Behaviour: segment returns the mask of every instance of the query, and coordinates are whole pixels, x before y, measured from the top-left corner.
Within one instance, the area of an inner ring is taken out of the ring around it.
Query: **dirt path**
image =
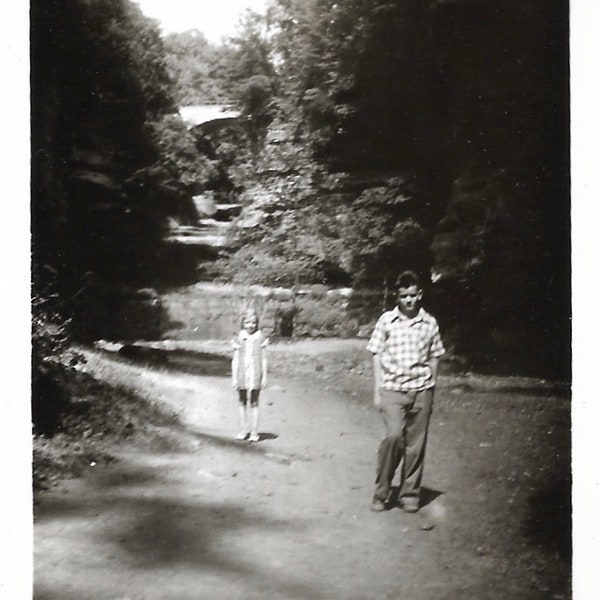
[[[118,449],[116,464],[92,467],[82,479],[67,481],[45,494],[35,514],[35,597],[39,600],[265,599],[334,600],[473,598],[567,598],[563,588],[529,570],[544,558],[524,549],[517,564],[508,546],[522,543],[502,539],[511,520],[502,523],[502,514],[490,515],[486,502],[507,502],[511,490],[502,488],[500,498],[489,499],[486,492],[465,477],[483,478],[481,472],[466,474],[460,442],[468,437],[469,423],[453,427],[448,405],[434,411],[425,478],[427,506],[416,516],[395,509],[378,515],[369,511],[377,443],[381,430],[379,417],[368,401],[369,380],[348,377],[343,384],[326,370],[299,372],[295,378],[275,372],[262,398],[262,440],[257,445],[232,441],[237,429],[237,410],[227,376],[195,376],[130,365],[93,354],[87,365],[98,375],[130,386],[175,409],[184,424],[180,451],[147,453],[131,448]],[[423,524],[436,526],[425,532]]]

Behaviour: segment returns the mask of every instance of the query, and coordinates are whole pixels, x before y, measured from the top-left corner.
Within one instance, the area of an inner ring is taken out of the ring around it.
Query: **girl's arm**
[[[232,385],[234,389],[238,389],[237,383],[237,379],[239,359],[239,351],[237,347],[234,351],[232,361]]]
[[[267,385],[267,364],[268,366],[267,357],[267,348],[269,344],[269,338],[264,338],[261,344],[261,388],[265,388]]]
[[[267,354],[266,349],[263,349],[262,356],[262,369],[261,388],[265,388],[267,384]]]

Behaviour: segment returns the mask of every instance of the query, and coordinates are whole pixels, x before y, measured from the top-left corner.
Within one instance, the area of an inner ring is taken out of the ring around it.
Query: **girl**
[[[248,310],[242,319],[241,330],[232,343],[234,350],[232,364],[232,381],[234,389],[239,392],[239,410],[241,430],[235,439],[244,440],[249,437],[249,441],[254,442],[259,441],[258,427],[259,419],[259,391],[266,387],[267,366],[266,349],[268,342],[258,327],[258,319],[256,313],[252,310]]]

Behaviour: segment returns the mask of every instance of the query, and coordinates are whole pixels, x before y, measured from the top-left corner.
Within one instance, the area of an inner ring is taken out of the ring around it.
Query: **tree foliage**
[[[401,215],[405,212],[403,204],[410,202],[410,197],[405,196],[401,190],[408,187],[402,179],[395,186],[371,188],[362,193],[346,210],[339,211],[338,218],[342,225],[340,235],[341,248],[340,265],[346,272],[352,273],[355,283],[377,287],[383,283],[391,285],[398,273],[408,269],[416,271],[424,281],[428,281],[432,264],[430,246],[432,234],[418,224],[413,218]]]
[[[87,281],[101,282],[95,289],[98,294],[106,291],[107,302],[123,285],[138,287],[154,279],[169,215],[190,215],[190,193],[199,178],[210,176],[211,166],[194,155],[194,143],[181,124],[169,117],[176,109],[157,24],[143,16],[138,6],[128,0],[36,0],[31,3],[32,213],[33,321],[33,383],[34,407],[52,406],[52,399],[61,396],[58,372],[70,362],[63,357],[67,336],[87,329],[92,325],[118,318],[108,307],[80,301],[90,296]]]
[[[229,46],[223,45],[216,46],[207,41],[203,34],[195,29],[180,33],[172,33],[164,37],[165,57],[165,66],[174,84],[174,99],[179,106],[208,104],[226,104],[232,101],[232,79],[230,72],[233,62],[233,51]]]
[[[537,337],[547,331],[564,342],[569,332],[563,316],[568,309],[568,104],[567,3],[536,0],[481,1],[377,0],[273,0],[264,16],[248,12],[235,35],[222,46],[210,45],[198,31],[167,36],[163,44],[154,25],[126,0],[106,0],[93,4],[80,0],[55,0],[54,5],[35,1],[32,7],[34,65],[39,65],[33,90],[35,155],[34,200],[36,252],[69,279],[90,268],[123,277],[144,269],[160,242],[167,213],[187,213],[185,198],[206,188],[245,205],[235,232],[234,251],[223,267],[229,279],[284,284],[318,282],[381,286],[396,270],[409,266],[427,274],[432,265],[468,291],[474,329],[485,335],[492,325],[508,329],[515,310],[522,313]],[[179,104],[230,103],[242,110],[244,126],[215,133],[191,134],[171,115]],[[549,299],[545,315],[535,309],[539,294]],[[87,236],[84,251],[71,242],[83,234]],[[454,314],[451,295],[440,311]]]
[[[73,286],[84,271],[97,270],[109,277],[127,276],[141,267],[149,247],[160,242],[166,208],[150,197],[152,193],[148,186],[131,187],[130,183],[161,159],[161,150],[149,134],[149,126],[174,110],[169,80],[162,61],[162,46],[157,27],[143,16],[135,5],[125,0],[107,0],[91,3],[78,0],[32,3],[32,115],[33,232],[36,264],[50,264],[59,274],[59,283]]]
[[[464,349],[484,342],[491,329],[501,329],[525,360],[530,345],[520,339],[550,336],[557,342],[545,355],[558,369],[568,347],[569,273],[568,186],[568,3],[564,0],[551,4],[538,0],[428,2],[424,0],[274,0],[264,19],[269,28],[276,116],[266,137],[265,154],[281,152],[280,168],[289,149],[279,140],[269,147],[279,123],[286,123],[290,144],[306,158],[300,171],[279,170],[285,182],[296,176],[311,188],[308,208],[298,203],[291,187],[288,194],[270,177],[253,187],[275,192],[279,211],[265,210],[263,222],[242,235],[244,255],[251,255],[250,243],[260,250],[260,256],[287,256],[294,261],[297,235],[310,238],[315,229],[328,232],[309,248],[326,248],[327,260],[357,283],[366,274],[385,273],[391,259],[399,266],[409,261],[426,270],[433,260],[450,292],[437,308],[441,313],[456,314],[452,299],[469,308],[478,341],[466,335]],[[402,201],[394,206],[396,179],[412,182]],[[422,248],[434,242],[439,224],[444,228],[433,255]],[[515,310],[528,326],[513,332]],[[550,299],[544,311],[537,310],[539,295]],[[340,183],[333,192],[325,182],[332,177]],[[289,231],[287,245],[273,232]],[[262,200],[248,211],[252,223]],[[458,299],[456,284],[470,297]],[[460,254],[460,260],[449,261],[452,253]],[[457,316],[447,321],[448,325],[458,324]]]

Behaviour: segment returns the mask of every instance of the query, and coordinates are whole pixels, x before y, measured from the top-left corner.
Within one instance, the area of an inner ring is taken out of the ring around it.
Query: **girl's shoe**
[[[244,440],[248,437],[249,433],[249,432],[244,430],[242,431],[236,435],[236,439],[239,440]]]
[[[260,437],[258,433],[254,432],[252,432],[249,437],[249,441],[252,442],[258,442],[260,439]]]

